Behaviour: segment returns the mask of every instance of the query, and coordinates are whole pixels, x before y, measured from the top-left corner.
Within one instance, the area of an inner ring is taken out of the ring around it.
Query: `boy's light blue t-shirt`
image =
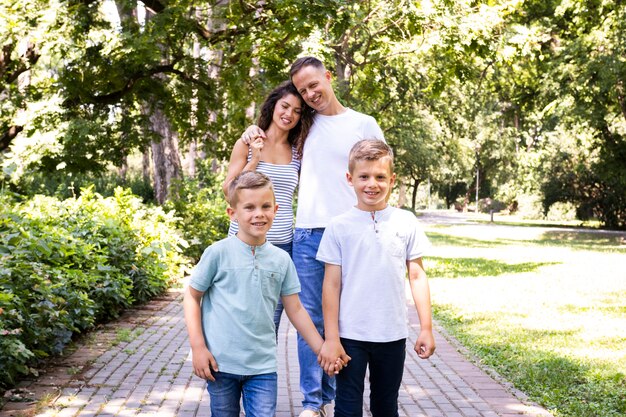
[[[215,243],[207,248],[191,274],[189,285],[199,291],[205,291],[202,301],[202,321],[205,339],[208,348],[216,359],[219,371],[241,375],[255,375],[276,372],[276,344],[274,324],[274,312],[280,296],[294,294],[300,292],[300,285],[294,265],[287,253],[268,242],[256,248],[253,255],[252,247],[239,240],[235,235]]]

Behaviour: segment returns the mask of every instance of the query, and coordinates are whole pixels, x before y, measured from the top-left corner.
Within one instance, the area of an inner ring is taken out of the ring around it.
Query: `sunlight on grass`
[[[532,228],[492,228],[488,226],[454,226],[427,231],[434,246],[430,257],[423,260],[430,279],[435,320],[480,358],[481,362],[495,369],[518,388],[559,417],[603,417],[626,416],[626,268],[622,235],[582,234],[576,236],[574,232],[562,231],[536,234]]]
[[[424,265],[427,272],[430,277],[454,278],[463,277],[496,276],[509,273],[519,273],[535,271],[542,266],[556,264],[556,262],[527,262],[515,264],[511,264],[496,260],[492,260],[480,258],[455,258],[433,257],[428,257],[424,259]]]
[[[448,226],[442,227],[439,225],[427,227],[427,235],[434,245],[464,246],[479,247],[501,247],[509,245],[544,246],[550,246],[561,247],[579,250],[626,253],[626,240],[622,234],[618,234],[595,232],[577,232],[552,230],[548,231],[539,229],[535,230],[527,229],[516,232],[513,237],[507,232],[511,229],[491,228],[487,226],[474,226],[481,232],[477,232],[466,226]]]

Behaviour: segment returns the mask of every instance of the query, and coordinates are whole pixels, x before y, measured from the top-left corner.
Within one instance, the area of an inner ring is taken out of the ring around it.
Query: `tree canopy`
[[[181,175],[180,158],[192,151],[191,159],[202,157],[223,160],[269,89],[288,77],[289,64],[297,57],[306,54],[320,57],[335,76],[336,90],[343,104],[375,116],[397,154],[399,172],[403,181],[414,188],[427,179],[449,206],[458,198],[492,197],[514,207],[523,195],[536,195],[546,211],[556,202],[573,203],[581,218],[598,217],[607,227],[626,228],[626,102],[624,81],[626,73],[626,5],[618,1],[516,1],[316,1],[72,0],[0,0],[0,148],[6,181],[17,185],[33,172],[52,173],[103,172],[111,166],[123,167],[130,154],[152,152],[153,164],[167,168],[151,175],[167,184]]]

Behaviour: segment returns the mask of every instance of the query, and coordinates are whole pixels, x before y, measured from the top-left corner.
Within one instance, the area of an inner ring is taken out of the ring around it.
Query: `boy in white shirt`
[[[393,152],[387,144],[379,140],[361,140],[355,144],[350,152],[347,179],[357,195],[357,205],[347,212],[332,219],[325,231],[316,258],[325,263],[322,301],[326,342],[320,354],[320,362],[330,364],[333,359],[346,354],[351,358],[350,365],[336,376],[337,386],[335,405],[335,417],[362,416],[365,372],[368,366],[370,371],[370,408],[374,417],[398,417],[397,399],[404,366],[406,342],[408,335],[405,296],[405,280],[407,269],[412,295],[420,321],[421,330],[415,346],[418,356],[426,360],[436,349],[433,336],[429,285],[422,263],[422,256],[430,245],[419,223],[412,213],[388,205],[387,200],[395,180],[393,169]]]

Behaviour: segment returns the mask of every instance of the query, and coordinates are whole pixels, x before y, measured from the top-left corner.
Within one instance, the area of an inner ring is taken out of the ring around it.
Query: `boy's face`
[[[273,191],[268,187],[263,187],[254,189],[241,189],[237,191],[238,199],[235,207],[228,207],[227,212],[231,220],[237,221],[239,229],[237,235],[239,239],[251,246],[258,246],[265,242],[267,232],[272,225],[278,206],[275,202]]]
[[[347,173],[348,182],[353,186],[357,197],[357,207],[362,210],[367,211],[376,211],[384,209],[387,205],[387,199],[395,181],[395,174],[391,174],[390,160],[387,157],[376,160],[369,160],[357,161],[354,165],[352,172]]]

